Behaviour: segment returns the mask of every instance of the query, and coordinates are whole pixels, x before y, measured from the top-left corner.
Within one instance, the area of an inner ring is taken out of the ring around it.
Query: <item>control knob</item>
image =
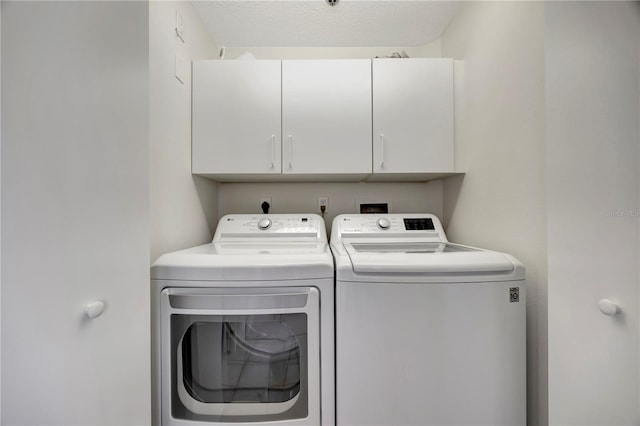
[[[385,230],[389,229],[390,225],[390,221],[388,219],[384,218],[381,218],[377,220],[377,225],[380,229]]]
[[[272,224],[272,223],[271,219],[267,218],[262,218],[264,219],[260,219],[258,223],[258,228],[261,230],[265,230],[270,228]]]

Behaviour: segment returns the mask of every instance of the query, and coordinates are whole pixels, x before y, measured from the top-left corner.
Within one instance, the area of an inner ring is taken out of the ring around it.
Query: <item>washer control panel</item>
[[[429,231],[435,231],[435,227],[432,218],[405,218],[403,219],[406,230]]]
[[[360,236],[368,236],[376,238],[399,237],[422,237],[439,241],[447,241],[442,227],[437,217],[431,214],[345,214],[337,217],[333,223],[332,235],[349,236],[357,237]]]

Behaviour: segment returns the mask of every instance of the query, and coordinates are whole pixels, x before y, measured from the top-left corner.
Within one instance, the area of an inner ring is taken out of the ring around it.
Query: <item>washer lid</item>
[[[514,270],[515,266],[508,256],[502,253],[479,249],[450,243],[426,242],[382,242],[376,243],[344,242],[344,246],[350,258],[354,272],[359,273],[443,273],[510,272]]]

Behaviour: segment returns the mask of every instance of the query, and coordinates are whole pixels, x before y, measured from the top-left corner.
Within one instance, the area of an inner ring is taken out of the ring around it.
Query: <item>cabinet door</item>
[[[371,60],[289,60],[282,62],[283,135],[283,174],[371,174]]]
[[[453,152],[453,63],[451,59],[373,59],[373,173],[417,173],[450,172],[454,171]]]
[[[203,174],[262,174],[281,173],[281,64],[279,60],[241,61],[198,61],[193,63],[192,165],[192,172]]]

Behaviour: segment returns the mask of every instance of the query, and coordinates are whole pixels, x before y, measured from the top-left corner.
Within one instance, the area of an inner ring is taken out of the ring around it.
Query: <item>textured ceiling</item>
[[[293,46],[361,47],[372,46],[420,46],[438,38],[446,28],[460,4],[455,1],[440,1],[356,0],[341,0],[332,8],[323,0],[199,0],[192,3],[218,45],[231,47],[262,46],[286,47]]]

